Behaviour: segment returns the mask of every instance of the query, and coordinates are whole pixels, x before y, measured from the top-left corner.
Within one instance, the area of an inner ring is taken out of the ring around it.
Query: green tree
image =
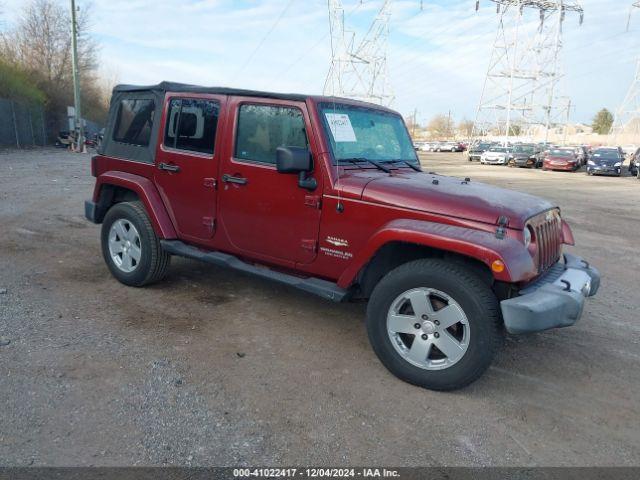
[[[520,135],[522,132],[522,128],[520,125],[516,124],[511,124],[509,130],[509,136],[520,136]]]
[[[32,103],[43,104],[46,98],[44,93],[38,88],[26,72],[22,71],[19,67],[9,64],[0,57],[0,98],[6,98],[14,100],[20,100]]]
[[[608,134],[610,131],[614,120],[613,116],[611,112],[605,108],[604,108],[596,114],[593,120],[592,127],[594,132],[601,135]]]

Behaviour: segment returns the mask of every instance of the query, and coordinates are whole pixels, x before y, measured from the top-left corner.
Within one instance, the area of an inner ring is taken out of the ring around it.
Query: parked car
[[[480,162],[482,164],[505,165],[508,163],[510,156],[510,151],[508,148],[499,146],[492,146],[481,155]]]
[[[587,149],[583,146],[575,146],[571,148],[573,148],[580,167],[584,166],[585,165],[589,155]]]
[[[437,145],[436,150],[436,151],[441,152],[447,151],[450,152],[461,152],[465,149],[457,142],[442,142]]]
[[[493,143],[484,142],[482,143],[472,144],[467,151],[468,160],[473,161],[475,160],[480,161],[482,154],[494,145]]]
[[[59,132],[56,138],[55,145],[56,147],[61,148],[69,148],[71,143],[71,132],[67,131],[59,131]]]
[[[563,250],[563,244],[574,244],[573,236],[557,205],[527,194],[422,171],[405,124],[397,112],[378,105],[327,97],[199,87],[165,82],[151,87],[118,86],[114,89],[104,141],[90,165],[96,181],[92,199],[84,204],[86,218],[101,225],[100,239],[104,261],[115,279],[128,286],[141,287],[163,279],[174,254],[265,278],[335,301],[368,300],[366,327],[374,352],[391,372],[407,382],[437,390],[451,390],[471,383],[488,368],[499,346],[503,330],[517,334],[570,326],[579,319],[586,297],[596,294],[601,277],[594,267]],[[251,331],[253,319],[248,316],[246,328]]]
[[[637,148],[630,156],[630,158],[628,170],[632,176],[636,176],[640,179],[640,148]]]
[[[542,164],[542,153],[538,150],[536,145],[530,144],[521,144],[513,146],[511,153],[508,163],[509,167],[518,167],[539,168]]]
[[[568,148],[556,148],[549,151],[549,153],[544,157],[542,169],[545,170],[574,171],[578,170],[580,167],[578,160],[576,157],[574,149]]]
[[[594,151],[587,163],[586,173],[589,175],[614,175],[621,176],[623,161],[624,163],[624,158],[622,154],[618,149],[606,148],[601,148]]]

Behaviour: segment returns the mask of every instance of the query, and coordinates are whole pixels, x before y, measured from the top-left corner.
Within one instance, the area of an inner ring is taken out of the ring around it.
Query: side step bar
[[[220,266],[229,268],[279,282],[336,302],[341,302],[347,295],[349,291],[340,287],[334,283],[313,277],[303,278],[272,270],[265,267],[259,267],[246,263],[234,256],[220,252],[213,252],[205,251],[177,240],[160,240],[163,249],[170,254],[191,258]]]

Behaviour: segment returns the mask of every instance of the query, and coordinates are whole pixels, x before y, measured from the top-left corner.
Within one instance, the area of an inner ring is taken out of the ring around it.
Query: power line
[[[289,0],[271,27],[261,39],[258,44],[252,52],[247,59],[242,65],[236,72],[232,78],[232,80],[235,80],[239,74],[243,71],[253,58],[262,46],[266,40],[276,28],[291,6],[295,0]]]

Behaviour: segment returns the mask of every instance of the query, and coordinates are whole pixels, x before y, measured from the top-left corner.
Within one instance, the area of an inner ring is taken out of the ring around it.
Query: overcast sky
[[[91,4],[77,0],[81,7],[92,5],[92,33],[102,46],[103,70],[110,75],[116,74],[119,82],[150,84],[163,80],[279,91],[321,93],[330,60],[327,0],[93,0]],[[408,116],[417,108],[419,121],[425,122],[435,114],[451,111],[454,119],[473,118],[480,94],[497,25],[495,4],[488,0],[481,0],[481,9],[476,13],[474,0],[395,0],[389,43],[389,76],[396,98],[393,107]],[[571,97],[574,105],[572,120],[589,122],[597,110],[603,107],[615,110],[623,98],[634,74],[636,56],[640,53],[640,9],[632,19],[630,31],[625,31],[631,0],[582,0],[585,11],[584,24],[580,27],[577,16],[568,15],[565,24],[562,93]],[[347,22],[357,32],[366,28],[380,4],[378,0],[349,0],[344,0]],[[4,5],[5,27],[9,27],[27,0],[0,0]],[[57,0],[66,7],[69,0]]]

